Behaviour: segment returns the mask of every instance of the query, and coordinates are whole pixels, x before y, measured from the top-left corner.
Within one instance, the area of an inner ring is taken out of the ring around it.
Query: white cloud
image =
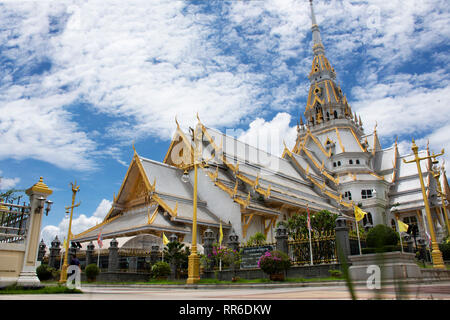
[[[80,214],[79,216],[72,219],[71,232],[75,235],[84,231],[102,222],[104,218],[111,208],[112,202],[106,199],[103,199],[98,206],[94,213],[89,217],[84,214]],[[43,228],[41,232],[41,237],[48,247],[57,234],[57,236],[62,241],[67,235],[70,220],[69,217],[64,217],[60,223],[56,226],[54,225],[48,225]]]
[[[0,170],[0,190],[8,190],[13,188],[20,182],[20,178],[17,177],[13,178],[6,178],[3,176],[3,172],[4,171]]]
[[[289,114],[282,112],[284,113],[278,113],[273,119],[269,121],[259,118],[250,123],[249,128],[238,136],[238,141],[239,140],[257,148],[278,156],[281,156],[284,149],[284,141],[289,149],[292,149],[295,143],[297,134],[296,127],[290,127],[291,116]]]
[[[0,178],[0,190],[7,190],[13,188],[20,182],[20,178]]]

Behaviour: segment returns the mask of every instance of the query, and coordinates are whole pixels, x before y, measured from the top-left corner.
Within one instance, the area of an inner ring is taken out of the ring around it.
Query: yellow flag
[[[355,205],[354,210],[355,218],[357,222],[361,221],[367,213],[368,212],[365,212],[360,208],[356,206]]]
[[[170,242],[169,241],[165,235],[163,231],[163,244],[166,245]]]
[[[410,225],[406,224],[400,220],[399,219],[397,220],[399,228],[399,232],[407,232],[409,227],[409,226]]]
[[[219,234],[220,234],[219,239],[219,244],[221,247],[221,244],[223,240],[223,235],[222,224],[220,221],[220,225]]]

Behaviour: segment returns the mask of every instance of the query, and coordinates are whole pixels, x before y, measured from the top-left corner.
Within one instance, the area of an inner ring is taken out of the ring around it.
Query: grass
[[[39,288],[25,288],[14,285],[3,288],[1,289],[0,290],[0,294],[65,294],[82,293],[82,291],[77,289],[70,289],[64,286],[47,286]]]

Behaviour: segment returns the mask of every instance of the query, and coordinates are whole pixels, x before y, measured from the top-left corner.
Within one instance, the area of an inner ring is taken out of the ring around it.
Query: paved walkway
[[[324,284],[320,286],[299,286],[273,287],[267,286],[238,288],[230,286],[228,288],[200,287],[196,289],[187,289],[182,286],[161,287],[143,286],[115,286],[87,285],[82,288],[83,294],[65,294],[41,295],[33,294],[11,295],[0,295],[0,300],[229,300],[317,300],[350,300],[351,296],[346,286],[341,284]],[[397,295],[395,285],[386,285],[380,290],[371,290],[364,286],[356,286],[356,297],[363,300],[372,299],[417,299],[450,300],[450,282],[438,282],[440,283],[416,284],[406,284],[402,287],[404,291],[402,295]]]

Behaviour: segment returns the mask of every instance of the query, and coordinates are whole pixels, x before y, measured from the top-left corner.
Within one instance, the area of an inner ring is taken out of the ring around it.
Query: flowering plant
[[[291,262],[288,256],[284,253],[280,251],[267,251],[264,255],[259,258],[258,263],[258,267],[264,272],[270,275],[273,274],[277,274],[282,272],[286,270],[291,266]]]
[[[223,262],[224,268],[230,267],[234,269],[240,265],[241,259],[241,251],[230,249],[232,248],[221,247],[217,244],[213,245],[212,255],[207,258],[214,259],[216,266],[219,265],[219,261]]]

